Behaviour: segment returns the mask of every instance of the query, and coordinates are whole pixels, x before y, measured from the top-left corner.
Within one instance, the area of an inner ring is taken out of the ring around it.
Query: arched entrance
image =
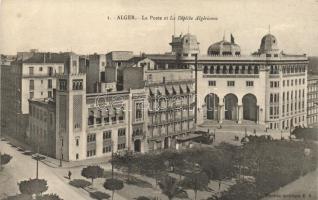
[[[219,98],[216,94],[212,93],[209,93],[205,98],[206,109],[207,115],[207,119],[212,120],[218,120],[218,112]]]
[[[134,151],[137,152],[141,152],[141,141],[142,140],[138,139],[134,141]]]
[[[243,97],[242,101],[243,105],[243,119],[246,120],[257,121],[257,99],[255,95],[251,94],[247,94]]]
[[[225,113],[225,120],[237,120],[237,112],[238,98],[233,94],[228,94],[224,97]]]

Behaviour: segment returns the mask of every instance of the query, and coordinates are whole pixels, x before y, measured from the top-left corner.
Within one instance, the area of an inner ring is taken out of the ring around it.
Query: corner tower
[[[69,59],[69,71],[65,74],[61,75],[57,77],[56,104],[56,158],[68,161],[84,159],[86,158],[85,151],[86,153],[86,115],[87,117],[86,108],[86,74],[79,73],[79,57],[75,55],[70,54]]]

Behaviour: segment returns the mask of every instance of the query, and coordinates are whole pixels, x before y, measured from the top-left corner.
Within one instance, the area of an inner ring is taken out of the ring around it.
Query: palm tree
[[[163,194],[164,194],[169,198],[167,199],[171,200],[175,197],[179,196],[185,193],[186,195],[186,192],[179,186],[179,182],[174,178],[168,175],[164,177],[159,183],[160,188]]]

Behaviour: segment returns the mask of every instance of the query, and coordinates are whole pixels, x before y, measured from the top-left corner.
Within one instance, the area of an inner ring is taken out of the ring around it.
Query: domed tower
[[[235,43],[234,38],[231,34],[231,42],[226,41],[224,37],[223,36],[223,40],[215,43],[209,46],[207,53],[208,55],[213,56],[237,56],[241,55],[241,50],[239,45]]]
[[[278,44],[277,40],[275,36],[269,33],[262,38],[260,47],[259,52],[261,54],[273,54],[273,53],[277,54],[279,50],[278,48]]]
[[[200,50],[199,49],[199,44],[201,44],[197,41],[197,37],[195,35],[191,35],[190,33],[187,34],[182,36],[182,35],[175,37],[173,34],[172,38],[172,42],[170,44],[172,48],[172,53],[174,53],[178,56],[181,57],[187,57],[194,56],[194,54],[199,54]]]

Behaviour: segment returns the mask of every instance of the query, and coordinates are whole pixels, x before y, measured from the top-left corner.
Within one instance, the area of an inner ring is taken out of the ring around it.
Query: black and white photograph
[[[318,200],[318,0],[86,0],[0,0],[0,200]]]

